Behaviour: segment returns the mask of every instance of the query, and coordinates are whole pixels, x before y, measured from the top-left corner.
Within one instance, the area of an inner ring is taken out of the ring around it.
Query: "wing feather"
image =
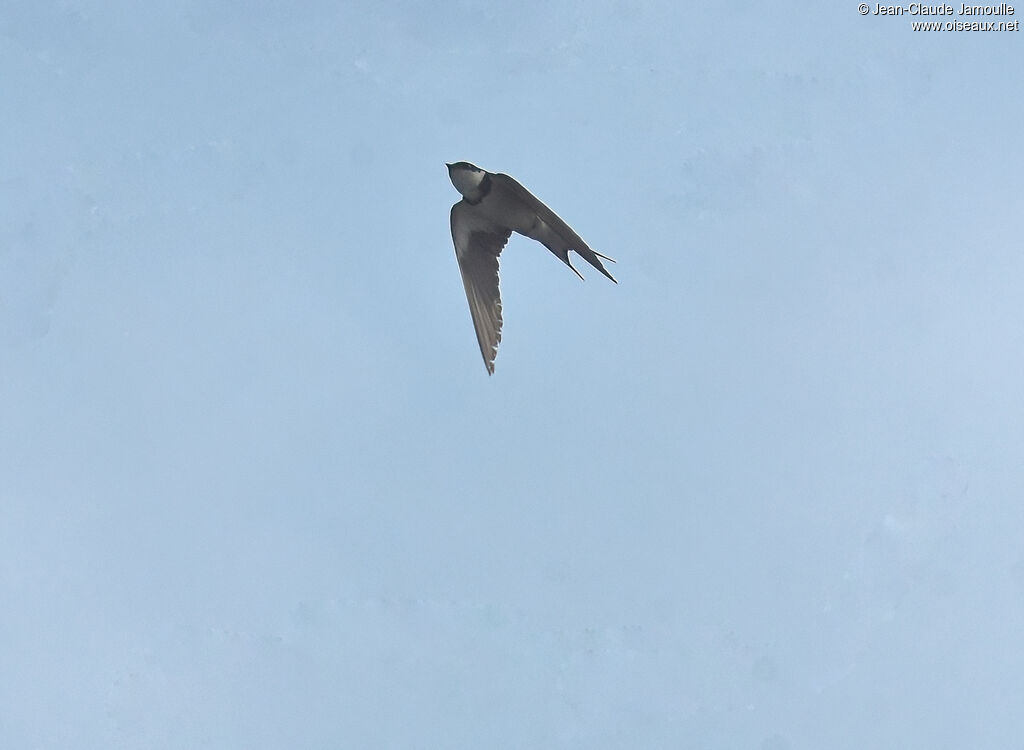
[[[497,182],[499,186],[515,194],[523,201],[557,234],[564,244],[560,250],[575,252],[613,282],[617,283],[613,276],[607,271],[600,259],[615,263],[614,259],[593,251],[581,237],[563,220],[528,190],[513,178],[506,174],[499,173],[491,175],[491,179]]]
[[[480,349],[488,372],[493,375],[497,348],[501,338],[502,317],[499,284],[499,256],[508,241],[511,231],[494,225],[487,221],[473,205],[463,200],[454,205],[451,212],[451,229],[457,257]]]

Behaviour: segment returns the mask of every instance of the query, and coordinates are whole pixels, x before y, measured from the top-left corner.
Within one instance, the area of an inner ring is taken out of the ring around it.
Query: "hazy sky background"
[[[855,3],[542,2],[538,3],[10,2],[0,3],[0,746],[7,748],[757,748],[1015,748],[1024,736],[1024,260],[1021,253],[1024,58],[1021,33],[912,32],[910,18],[861,17]],[[514,236],[502,257],[505,334],[493,378],[483,369],[452,247],[448,211],[457,198],[443,164],[458,159],[514,175],[616,264],[617,287],[583,264],[584,284],[539,244]]]

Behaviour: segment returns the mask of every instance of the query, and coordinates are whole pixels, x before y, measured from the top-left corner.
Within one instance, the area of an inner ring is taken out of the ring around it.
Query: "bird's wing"
[[[511,230],[494,224],[483,217],[474,205],[462,200],[454,205],[451,212],[451,229],[457,257],[482,356],[489,373],[493,374],[498,345],[500,341],[502,321],[499,285],[499,255],[509,239]]]
[[[565,246],[558,249],[563,251],[573,250],[613,282],[618,283],[601,262],[601,258],[614,263],[614,259],[593,251],[579,235],[563,220],[517,181],[508,175],[499,173],[490,175],[491,179],[497,183],[499,187],[517,196],[532,210],[557,234]],[[562,259],[568,264],[568,257]]]

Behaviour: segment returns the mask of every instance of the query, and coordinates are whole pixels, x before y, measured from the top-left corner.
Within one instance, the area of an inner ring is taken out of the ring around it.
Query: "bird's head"
[[[463,196],[472,200],[479,195],[481,185],[487,173],[483,170],[470,163],[462,161],[445,165],[448,169],[450,178],[454,186]]]

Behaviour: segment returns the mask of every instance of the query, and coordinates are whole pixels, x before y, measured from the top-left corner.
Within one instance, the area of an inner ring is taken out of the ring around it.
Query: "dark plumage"
[[[600,261],[612,259],[594,251],[558,216],[514,179],[504,174],[487,172],[467,162],[448,164],[450,178],[463,197],[451,210],[451,228],[457,256],[479,344],[488,372],[493,374],[502,323],[498,270],[498,258],[513,231],[539,241],[583,279],[569,259],[569,252],[576,252],[609,279],[616,282]]]

